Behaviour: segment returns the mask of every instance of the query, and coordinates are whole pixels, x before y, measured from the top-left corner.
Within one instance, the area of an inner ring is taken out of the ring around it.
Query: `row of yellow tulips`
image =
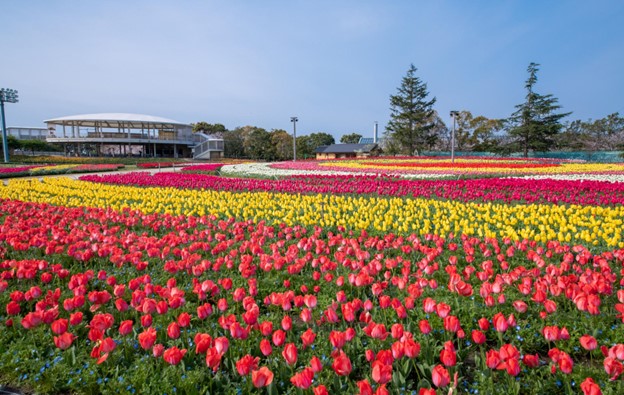
[[[594,206],[480,203],[466,203],[425,199],[322,195],[307,195],[260,192],[235,192],[165,188],[146,188],[98,184],[64,178],[51,178],[43,181],[14,179],[0,189],[0,198],[12,199],[73,207],[79,206],[108,207],[118,210],[125,208],[136,209],[148,213],[155,212],[198,216],[211,215],[241,219],[265,220],[270,223],[301,224],[307,226],[318,225],[323,227],[342,226],[348,229],[388,232],[448,235],[450,233],[502,238],[515,240],[527,238],[539,241],[558,240],[563,242],[623,248],[622,229],[624,207],[603,208]]]

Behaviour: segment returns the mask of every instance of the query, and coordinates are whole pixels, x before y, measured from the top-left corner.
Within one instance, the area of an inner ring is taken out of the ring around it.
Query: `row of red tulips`
[[[320,193],[418,197],[425,198],[439,198],[460,201],[499,201],[506,202],[570,204],[612,206],[624,203],[624,183],[612,183],[604,181],[538,180],[491,178],[483,179],[443,180],[407,180],[391,177],[361,176],[300,176],[276,180],[237,178],[227,178],[203,174],[183,174],[166,172],[152,175],[144,173],[135,173],[100,175],[87,175],[79,179],[86,181],[122,185],[151,186],[234,191],[260,191],[315,194]]]

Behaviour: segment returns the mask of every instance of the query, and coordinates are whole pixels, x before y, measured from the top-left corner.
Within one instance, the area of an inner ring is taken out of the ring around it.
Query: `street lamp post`
[[[296,153],[296,123],[298,120],[299,119],[295,116],[290,119],[293,124],[293,162],[295,162],[297,158]]]
[[[4,156],[4,162],[7,163],[9,162],[9,158],[8,141],[7,137],[5,116],[4,107],[4,102],[11,103],[18,103],[18,91],[11,89],[0,88],[0,112],[2,120],[2,137]]]
[[[450,115],[453,119],[453,124],[451,140],[451,157],[452,163],[454,163],[455,153],[455,141],[456,123],[456,119],[460,112],[456,111],[450,111]]]

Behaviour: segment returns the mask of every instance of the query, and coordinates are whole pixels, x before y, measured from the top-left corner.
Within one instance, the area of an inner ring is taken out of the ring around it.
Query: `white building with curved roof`
[[[208,159],[221,158],[223,154],[223,140],[200,133],[193,133],[191,125],[169,119],[149,115],[122,113],[100,113],[69,116],[51,119],[44,121],[51,133],[47,138],[48,142],[61,144],[64,148],[66,153],[83,153],[87,151],[98,156],[126,156],[137,155],[149,157],[193,157],[197,159]]]

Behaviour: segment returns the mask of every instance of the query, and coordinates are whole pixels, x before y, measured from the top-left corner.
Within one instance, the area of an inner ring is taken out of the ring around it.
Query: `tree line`
[[[558,99],[551,94],[540,94],[535,90],[538,79],[539,64],[530,63],[527,69],[529,75],[524,85],[526,93],[524,102],[515,106],[515,110],[507,119],[491,119],[481,115],[474,115],[468,110],[454,112],[455,132],[455,150],[460,151],[491,152],[504,155],[519,152],[526,156],[531,152],[543,152],[552,150],[565,151],[611,151],[624,149],[624,118],[616,112],[598,120],[578,120],[563,122],[571,113],[560,111],[562,107],[558,103]],[[452,126],[447,126],[433,107],[436,101],[436,97],[430,98],[426,83],[416,76],[416,69],[412,63],[395,94],[390,96],[390,119],[384,134],[384,153],[393,154],[416,155],[423,151],[447,151],[451,149],[451,140]]]
[[[563,151],[584,151],[588,152],[624,150],[624,118],[616,112],[598,120],[566,120],[572,113],[561,111],[562,107],[554,95],[538,93],[536,87],[538,80],[539,63],[530,63],[527,69],[528,77],[524,84],[525,94],[524,102],[515,106],[515,111],[506,119],[496,119],[474,114],[468,110],[454,111],[451,125],[447,125],[435,109],[436,97],[431,97],[426,84],[416,75],[417,69],[412,63],[403,78],[395,94],[390,96],[390,118],[380,143],[385,154],[419,155],[424,151],[451,151],[453,126],[455,130],[455,150],[467,152],[489,152],[501,155],[521,153],[526,157],[530,152]],[[224,125],[199,122],[193,125],[193,131],[219,136],[225,140],[225,157],[265,160],[287,160],[293,158],[292,135],[283,129],[266,130],[255,126],[246,126],[228,130]],[[296,142],[298,158],[313,158],[318,147],[335,143],[334,136],[325,132],[318,132],[308,135],[298,136]],[[349,133],[341,136],[340,143],[358,143],[363,134]]]
[[[12,135],[7,135],[7,145],[10,152],[12,153],[16,150],[27,151],[31,151],[33,155],[36,152],[58,151],[62,150],[56,145],[48,143],[44,140],[35,139],[31,139],[21,140]],[[4,146],[3,145],[3,141],[4,140],[0,139],[0,147]]]
[[[260,127],[250,126],[238,127],[230,131],[223,124],[212,124],[202,121],[193,125],[193,131],[224,138],[224,156],[230,158],[245,158],[258,160],[275,161],[288,160],[293,158],[293,135],[282,129],[274,129],[270,131]],[[331,134],[324,132],[317,132],[307,135],[297,136],[296,141],[297,157],[303,159],[315,157],[315,151],[318,147],[334,144],[335,140]]]

